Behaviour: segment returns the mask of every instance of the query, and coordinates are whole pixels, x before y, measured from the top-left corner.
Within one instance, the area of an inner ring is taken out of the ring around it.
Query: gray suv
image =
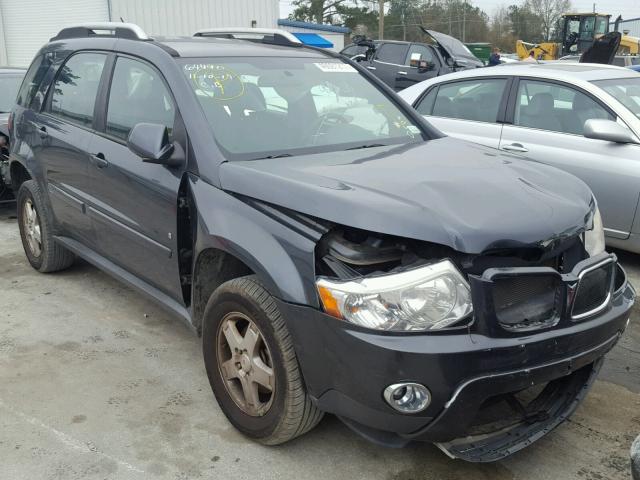
[[[505,457],[548,433],[574,411],[596,378],[605,354],[614,346],[626,328],[635,295],[614,255],[606,252],[597,204],[586,185],[565,172],[524,161],[499,151],[443,136],[366,70],[340,56],[294,43],[276,32],[261,39],[206,38],[152,39],[134,25],[115,23],[65,28],[38,53],[27,73],[12,114],[10,176],[18,195],[18,218],[24,250],[32,267],[43,273],[66,269],[79,256],[151,297],[188,324],[203,340],[204,361],[212,390],[229,421],[247,436],[268,445],[283,443],[311,430],[328,411],[370,440],[395,447],[416,440],[435,442],[450,455],[472,461],[491,461]]]

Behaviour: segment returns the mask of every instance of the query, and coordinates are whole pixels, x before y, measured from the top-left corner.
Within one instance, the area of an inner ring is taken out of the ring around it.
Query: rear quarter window
[[[21,106],[27,108],[31,107],[33,100],[40,88],[42,82],[51,66],[51,61],[49,56],[42,55],[38,55],[31,64],[24,78],[16,99],[16,103]]]

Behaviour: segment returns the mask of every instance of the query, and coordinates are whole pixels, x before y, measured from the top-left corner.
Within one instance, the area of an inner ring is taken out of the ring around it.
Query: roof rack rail
[[[96,23],[75,25],[63,28],[56,36],[51,38],[51,41],[75,38],[81,38],[99,36],[122,38],[134,40],[142,40],[147,41],[152,39],[143,31],[141,27],[133,23],[113,22],[98,22]]]
[[[193,35],[197,37],[207,37],[237,39],[272,44],[290,46],[302,46],[303,44],[297,37],[290,32],[281,29],[263,28],[227,27],[221,28],[209,28],[199,30]]]

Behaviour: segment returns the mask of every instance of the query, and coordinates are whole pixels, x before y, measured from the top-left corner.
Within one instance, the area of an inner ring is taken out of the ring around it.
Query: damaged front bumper
[[[473,323],[468,328],[428,333],[388,333],[369,330],[338,320],[312,308],[282,302],[280,307],[288,322],[308,390],[320,409],[337,415],[349,426],[370,440],[390,446],[401,446],[413,440],[434,442],[451,456],[471,461],[494,461],[509,455],[542,437],[569,416],[584,397],[596,376],[604,356],[615,344],[627,325],[635,293],[612,255],[604,255],[580,263],[570,274],[562,275],[548,269],[496,269],[472,282],[475,308],[477,300],[483,307],[476,310]],[[496,280],[521,275],[556,275],[557,316],[547,323],[514,322],[517,312],[508,309],[497,313],[495,298],[488,293]],[[586,316],[574,313],[583,272],[592,270],[609,258],[618,279],[612,278],[605,305],[601,301],[593,308],[583,299]],[[426,386],[431,394],[431,402],[425,410],[415,414],[401,414],[384,401],[383,392],[386,387],[397,382],[415,382]],[[519,398],[537,390],[528,403]]]

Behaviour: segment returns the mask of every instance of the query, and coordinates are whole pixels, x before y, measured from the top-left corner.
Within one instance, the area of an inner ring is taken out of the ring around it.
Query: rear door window
[[[104,66],[107,56],[100,53],[80,53],[71,57],[59,70],[52,90],[49,110],[51,114],[78,125],[86,127],[91,127],[93,123],[95,102]]]
[[[107,114],[106,130],[107,134],[126,140],[131,129],[138,123],[151,123],[163,125],[171,132],[174,123],[175,111],[173,100],[160,74],[156,69],[145,63],[121,56],[117,60],[111,84]]]
[[[433,90],[420,101],[416,108],[422,115],[430,115],[442,117],[494,123],[497,119],[499,108],[507,83],[507,79],[476,79],[442,84],[437,90]]]

